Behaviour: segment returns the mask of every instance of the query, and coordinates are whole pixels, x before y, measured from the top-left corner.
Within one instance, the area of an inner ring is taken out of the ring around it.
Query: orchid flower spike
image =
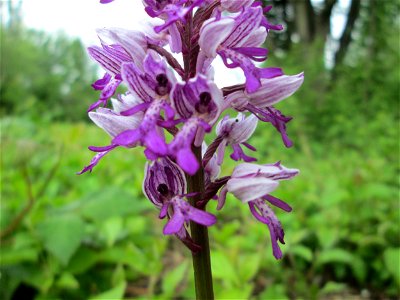
[[[303,84],[304,74],[284,75],[280,68],[270,67],[260,67],[255,64],[267,60],[268,51],[262,47],[270,30],[281,30],[282,26],[269,23],[266,14],[271,10],[271,6],[263,7],[262,2],[253,0],[142,0],[144,11],[156,22],[139,31],[116,28],[98,28],[99,45],[88,47],[89,56],[105,71],[104,75],[93,83],[92,87],[99,92],[99,97],[88,109],[89,118],[110,136],[109,145],[88,147],[97,154],[78,174],[91,172],[103,157],[117,147],[123,147],[127,151],[134,147],[143,147],[147,160],[143,189],[144,194],[159,211],[159,217],[167,220],[163,230],[164,235],[174,235],[193,252],[202,251],[205,244],[198,241],[194,242],[187,229],[189,222],[195,231],[198,226],[211,226],[216,223],[216,217],[205,210],[211,199],[218,200],[218,209],[223,208],[228,192],[248,205],[253,216],[269,227],[274,257],[279,258],[283,257],[278,242],[284,243],[284,233],[281,225],[271,208],[272,205],[289,212],[292,207],[270,194],[278,187],[280,181],[293,178],[300,171],[286,168],[279,163],[267,165],[252,164],[256,159],[246,154],[242,146],[252,151],[256,151],[249,141],[260,121],[270,123],[279,131],[286,147],[293,145],[286,132],[286,125],[292,118],[281,113],[274,105],[293,94]],[[218,55],[228,69],[240,68],[245,76],[245,82],[221,89],[214,81],[213,61]],[[219,177],[227,146],[232,147],[231,160],[245,162],[236,166],[231,176]],[[206,134],[212,133],[215,125],[216,138],[206,147]],[[236,118],[225,113],[228,109],[238,111]],[[98,0],[104,5],[114,0]]]

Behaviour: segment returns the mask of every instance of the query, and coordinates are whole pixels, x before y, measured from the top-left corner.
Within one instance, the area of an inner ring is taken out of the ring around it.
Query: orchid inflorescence
[[[277,241],[284,243],[284,231],[270,206],[275,206],[287,212],[291,211],[291,206],[271,195],[281,180],[290,179],[299,173],[298,169],[289,169],[278,163],[261,165],[253,163],[256,159],[246,154],[244,148],[253,151],[257,150],[247,142],[254,132],[259,121],[269,123],[278,130],[286,147],[293,145],[286,132],[286,125],[291,119],[272,106],[293,94],[303,83],[303,73],[292,76],[284,75],[281,69],[256,67],[255,62],[263,62],[267,57],[267,50],[261,47],[270,30],[281,30],[283,26],[270,24],[265,15],[272,7],[264,7],[260,1],[248,0],[142,0],[148,16],[162,20],[145,31],[132,31],[116,28],[97,30],[101,45],[88,48],[89,55],[106,71],[105,76],[93,83],[93,88],[100,91],[100,99],[89,107],[89,117],[112,137],[110,144],[105,146],[89,146],[90,150],[97,153],[88,165],[79,174],[91,171],[106,154],[118,147],[132,148],[142,146],[147,160],[143,190],[145,195],[160,211],[159,217],[168,219],[163,231],[167,235],[175,235],[193,252],[201,251],[201,247],[194,242],[187,230],[189,220],[207,227],[215,224],[217,218],[204,209],[211,199],[217,200],[217,209],[222,209],[228,192],[248,205],[254,217],[269,228],[274,256],[278,259],[283,256]],[[241,68],[245,77],[245,83],[221,88],[214,83],[212,62],[219,55],[227,68]],[[230,176],[218,178],[227,147],[232,148],[231,159],[244,162],[236,166]],[[188,191],[187,179],[200,171],[204,172],[203,191]],[[205,135],[211,132],[216,124],[216,138],[208,147],[204,141]],[[226,110],[239,112],[233,119],[228,115],[220,118]],[[127,88],[127,92],[115,96],[117,88],[122,85]],[[193,152],[197,147],[202,149],[201,159]],[[196,194],[200,200],[193,203],[187,200]],[[172,135],[171,143],[166,142],[165,134]],[[178,60],[176,55],[182,55],[183,67]],[[106,108],[110,100],[113,108]],[[113,0],[101,0],[107,4]]]

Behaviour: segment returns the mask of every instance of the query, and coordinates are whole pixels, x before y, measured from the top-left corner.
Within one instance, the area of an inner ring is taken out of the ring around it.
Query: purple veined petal
[[[262,47],[268,35],[268,31],[265,28],[261,27],[252,32],[248,37],[245,42],[241,44],[241,47]]]
[[[123,111],[125,111],[139,104],[143,103],[141,99],[140,99],[134,95],[128,92],[124,94],[119,94],[118,93],[117,98],[111,98],[111,101],[114,112],[119,114]]]
[[[179,210],[175,210],[171,218],[165,226],[164,225],[163,234],[166,235],[175,234],[181,230],[184,226],[185,219],[184,216],[180,210],[178,209]]]
[[[272,192],[279,186],[279,182],[271,179],[259,177],[253,177],[251,178],[231,178],[227,183],[227,188],[230,193],[234,194],[236,198],[240,199],[241,201],[245,203],[252,200],[256,199]]]
[[[254,31],[258,29],[263,17],[263,13],[261,8],[257,7],[247,7],[239,14],[235,18],[235,28],[231,33],[221,44],[222,46],[227,48],[240,47],[246,43],[247,39],[251,36]]]
[[[291,212],[292,211],[292,207],[290,206],[285,202],[280,199],[275,197],[271,195],[267,195],[262,197],[265,200],[269,202],[273,205],[287,212]]]
[[[290,179],[299,174],[299,169],[291,169],[287,168],[280,164],[269,164],[263,165],[247,163],[242,163],[237,165],[232,173],[232,178],[243,178],[260,177],[267,178],[273,180],[286,180]]]
[[[96,46],[91,46],[93,47],[88,47],[88,52],[89,56],[93,59],[107,72],[108,72],[114,76],[120,73],[121,65],[121,61],[109,55],[105,52],[105,50],[100,47]]]
[[[118,115],[114,113],[110,110],[102,108],[98,108],[96,112],[89,112],[89,117],[97,126],[101,128],[106,132],[112,137],[114,137],[126,130],[138,128],[140,124],[142,118],[140,116],[130,117],[126,117]]]
[[[296,75],[290,76],[285,75],[279,76],[269,79],[262,79],[261,81],[262,85],[256,92],[248,94],[249,102],[253,105],[257,107],[262,108],[268,107],[277,103],[289,97],[295,93],[300,87],[304,81],[304,72]]]
[[[180,167],[187,173],[190,175],[194,175],[198,170],[200,166],[198,161],[194,154],[192,152],[190,148],[184,148],[179,150],[176,154],[177,162]]]
[[[228,142],[224,139],[218,147],[217,150],[217,163],[218,165],[222,165],[224,159],[225,151],[227,143]]]
[[[207,57],[216,57],[217,53],[217,49],[226,38],[231,34],[235,27],[235,21],[230,18],[226,18],[218,20],[214,18],[204,22],[200,32],[199,44],[203,53],[205,53]]]
[[[169,42],[170,48],[173,53],[181,53],[182,51],[182,41],[181,36],[177,28],[176,24],[172,24],[169,28],[169,35],[170,33]]]
[[[98,35],[103,45],[105,45],[107,40],[111,44],[118,44],[124,51],[129,56],[129,61],[133,61],[139,68],[141,68],[147,49],[147,40],[146,36],[143,32],[139,31],[134,31],[118,28],[103,28],[97,30]]]
[[[100,0],[100,3],[103,4],[107,4],[112,2],[115,0]]]
[[[154,205],[161,209],[162,206],[173,197],[186,193],[186,180],[185,175],[178,165],[173,162],[168,158],[163,157],[150,163],[146,163],[145,170],[145,177],[142,186],[143,192]]]
[[[127,84],[129,91],[138,97],[145,102],[150,102],[156,97],[156,93],[152,90],[148,83],[142,78],[142,72],[135,64],[131,63],[126,63],[122,65],[122,69],[121,74],[124,81]]]
[[[240,11],[245,7],[251,6],[251,5],[253,2],[253,0],[221,0],[221,5],[222,9],[229,11],[227,12],[235,13]]]
[[[80,175],[86,172],[92,172],[93,169],[105,155],[109,153],[112,149],[102,152],[99,153],[94,156],[90,162],[90,164],[89,165],[84,167],[81,171],[76,174],[79,175]]]
[[[141,132],[137,129],[132,129],[134,130],[128,130],[124,131],[115,137],[112,141],[112,145],[116,145],[126,147],[133,147],[140,140],[142,136]]]

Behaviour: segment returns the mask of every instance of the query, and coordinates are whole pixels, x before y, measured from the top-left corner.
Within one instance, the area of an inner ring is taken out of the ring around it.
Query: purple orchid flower
[[[190,236],[185,227],[185,223],[187,223],[191,220],[205,226],[211,226],[216,222],[216,218],[211,214],[191,206],[188,202],[184,200],[184,195],[186,191],[186,181],[184,173],[177,165],[167,158],[163,158],[146,165],[145,173],[146,175],[143,184],[143,190],[148,198],[160,211],[160,219],[167,217],[169,220],[164,228],[163,233],[167,235],[172,234],[176,235],[179,239],[193,251],[199,251],[198,246],[191,240]]]
[[[257,68],[252,61],[261,62],[267,58],[267,50],[260,47],[265,40],[269,28],[262,27],[266,22],[262,8],[258,6],[250,6],[243,9],[241,13],[235,17],[227,16],[226,18],[219,15],[212,19],[206,21],[201,29],[199,43],[201,50],[199,58],[199,62],[206,61],[204,57],[213,58],[219,54],[228,68],[233,68],[240,67],[244,72],[246,79],[246,90],[249,92],[255,92],[261,85],[261,78],[272,78],[283,74],[281,69],[277,68]],[[199,69],[205,69],[204,66]]]
[[[270,195],[279,185],[279,181],[291,179],[300,172],[296,169],[289,169],[283,166],[279,162],[274,164],[260,165],[245,163],[238,165],[234,170],[226,185],[221,191],[218,203],[218,210],[224,206],[227,192],[233,193],[235,197],[248,204],[251,212],[255,218],[268,226],[271,238],[273,250],[273,255],[278,259],[282,258],[282,253],[277,242],[278,240],[284,245],[284,232],[280,223],[271,209],[266,202],[278,207],[283,210],[289,212],[293,209],[283,201]]]
[[[256,159],[248,156],[244,153],[240,145],[242,145],[253,151],[257,150],[252,146],[246,142],[253,134],[257,126],[258,120],[253,114],[247,117],[243,114],[239,113],[236,118],[229,118],[229,115],[227,115],[218,123],[216,128],[217,138],[221,138],[222,140],[218,147],[217,152],[217,162],[220,166],[223,161],[226,146],[231,145],[234,151],[230,156],[233,160],[237,161],[242,159],[246,162],[256,161]]]
[[[205,133],[211,131],[211,126],[218,118],[221,112],[223,97],[221,92],[215,84],[202,75],[199,75],[183,84],[177,83],[172,93],[172,97],[173,107],[179,116],[186,121],[179,133],[175,137],[169,146],[169,154],[175,157],[181,168],[190,175],[194,175],[201,166],[192,152],[191,147],[193,141],[196,146],[200,146],[203,141]]]
[[[286,147],[291,147],[292,143],[286,132],[286,123],[290,121],[293,118],[284,116],[281,112],[273,107],[273,105],[289,97],[299,89],[304,80],[304,73],[290,76],[285,75],[276,77],[271,79],[261,79],[262,86],[254,93],[249,93],[245,91],[237,91],[227,96],[226,103],[238,111],[250,111],[262,121],[265,122],[270,122],[281,134],[284,143]]]
[[[95,112],[89,112],[89,116],[96,125],[101,128],[106,132],[113,138],[118,136],[125,131],[134,129],[139,127],[141,122],[143,118],[143,114],[137,114],[133,116],[124,116],[120,114],[121,110],[129,106],[135,105],[137,103],[137,99],[130,94],[126,94],[128,95],[121,96],[117,99],[112,99],[113,109],[102,108],[98,108]],[[77,174],[82,174],[93,169],[105,155],[109,153],[113,148],[108,149],[104,149],[104,151],[96,151],[99,153],[94,156],[89,165],[83,168],[84,169]],[[131,144],[130,147],[136,146],[138,144]],[[89,147],[90,150],[93,147]]]

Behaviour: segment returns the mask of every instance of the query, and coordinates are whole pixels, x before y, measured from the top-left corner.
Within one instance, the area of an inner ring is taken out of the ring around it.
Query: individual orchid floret
[[[151,160],[167,155],[168,151],[163,132],[158,126],[158,122],[162,110],[169,112],[170,108],[169,104],[164,100],[152,101],[149,105],[146,105],[147,108],[139,127],[126,130],[115,136],[110,145],[103,147],[89,147],[89,149],[95,152],[100,152],[109,151],[117,147],[121,146],[126,148],[130,148],[139,145],[146,146],[147,148],[145,152],[146,156]],[[140,104],[134,107],[138,107]]]
[[[231,176],[231,178],[227,183],[226,187],[229,192],[235,195],[235,197],[245,203],[271,193],[278,187],[279,181],[291,179],[299,173],[299,169],[290,169],[285,167],[278,162],[274,164],[259,165],[257,164],[243,163],[236,166]]]
[[[106,28],[97,30],[101,43],[101,47],[97,46],[88,47],[88,53],[106,72],[103,78],[98,80],[92,85],[94,89],[101,90],[99,100],[91,105],[87,111],[91,111],[102,105],[106,106],[109,98],[113,96],[122,81],[121,74],[122,64],[131,62],[140,67],[145,57],[149,41],[154,44],[161,45],[165,45],[165,39],[161,36],[155,36],[151,37],[139,31],[130,31],[118,28],[104,29]]]
[[[168,27],[172,24],[178,21],[185,23],[187,14],[191,13],[194,8],[201,5],[205,0],[197,0],[193,1],[185,0],[143,0],[143,4],[145,5],[145,10],[150,17],[158,17],[164,20],[165,22],[164,24],[159,26],[155,26],[154,29],[156,32],[160,32]]]
[[[272,78],[283,74],[281,69],[277,68],[257,68],[252,61],[261,62],[267,58],[267,50],[260,47],[266,38],[268,29],[262,27],[264,17],[262,8],[258,6],[256,7],[251,6],[243,9],[241,13],[235,17],[224,17],[218,16],[205,22],[201,29],[199,43],[201,50],[198,61],[200,63],[207,61],[204,57],[214,58],[219,54],[227,67],[232,68],[240,67],[243,71],[246,78],[246,90],[249,92],[255,92],[261,85],[261,78]],[[199,69],[205,69],[204,66]]]
[[[259,198],[260,199],[253,200],[248,203],[251,212],[256,219],[262,223],[267,225],[269,230],[272,246],[272,250],[273,254],[276,259],[282,259],[282,252],[279,246],[278,241],[282,244],[285,244],[284,239],[284,231],[280,222],[273,211],[268,203],[268,199],[266,197],[265,199]],[[284,211],[291,212],[291,207],[282,201],[278,199],[282,203],[285,208]]]
[[[185,224],[191,220],[205,226],[211,226],[216,222],[216,218],[211,214],[193,207],[186,201],[183,198],[186,191],[186,181],[184,173],[177,165],[167,158],[162,158],[147,165],[145,170],[146,174],[143,184],[143,190],[147,197],[156,207],[160,209],[160,219],[167,217],[169,220],[163,230],[163,234],[174,234],[180,239],[193,251],[197,251],[198,246],[194,244],[186,230]]]
[[[271,237],[273,251],[273,255],[278,259],[282,258],[282,253],[277,242],[278,240],[284,245],[284,233],[281,224],[267,203],[271,204],[285,211],[290,212],[292,208],[283,201],[268,194],[275,190],[279,184],[279,181],[291,179],[300,172],[296,169],[289,169],[283,166],[279,162],[274,164],[260,165],[245,163],[238,165],[234,170],[226,185],[221,191],[218,205],[218,209],[222,208],[225,202],[227,192],[234,194],[236,198],[240,199],[243,203],[248,203],[250,210],[256,219],[267,225],[269,229]]]
[[[284,75],[269,79],[261,79],[262,86],[254,93],[249,93],[243,90],[234,92],[230,94],[226,97],[226,103],[230,104],[230,106],[238,111],[250,111],[262,121],[271,123],[281,134],[284,143],[286,147],[292,146],[292,142],[288,137],[286,130],[286,124],[293,118],[284,116],[281,112],[273,107],[273,105],[289,97],[299,89],[304,80],[304,73],[290,76]]]
[[[148,53],[144,60],[143,69],[141,69],[133,63],[125,63],[122,67],[122,78],[127,85],[130,92],[143,101],[143,102],[148,104],[155,100],[163,98],[164,99],[168,98],[168,96],[176,80],[171,70],[166,65],[164,61],[155,59],[153,53]],[[133,113],[127,111],[126,114]],[[144,104],[142,108],[146,108]],[[133,108],[135,112],[137,108]]]
[[[112,99],[113,109],[102,108],[98,108],[95,112],[89,112],[89,116],[96,125],[101,128],[113,138],[128,130],[132,130],[138,128],[143,118],[143,114],[137,114],[133,116],[126,116],[120,115],[121,108],[123,109],[124,107],[133,105],[137,103],[137,99],[136,99],[129,94],[129,95],[122,96],[118,99]],[[99,153],[95,155],[88,166],[87,166],[80,172],[77,174],[81,174],[92,170],[104,156],[113,149],[107,149],[104,151],[99,151]],[[132,144],[131,147],[135,146],[135,144]]]
[[[243,114],[239,113],[236,118],[229,118],[229,115],[226,115],[218,124],[216,128],[217,138],[221,140],[221,141],[217,149],[217,162],[220,166],[223,161],[226,146],[231,145],[234,151],[230,156],[233,160],[237,161],[242,159],[246,162],[256,161],[256,159],[248,156],[244,153],[240,145],[242,145],[253,151],[257,150],[252,146],[246,142],[250,138],[254,132],[257,126],[258,120],[253,114],[247,117]]]
[[[199,75],[185,83],[177,83],[172,93],[172,104],[178,115],[185,119],[188,119],[192,117],[197,117],[210,124],[214,124],[220,115],[223,102],[223,96],[221,91],[213,82],[203,75]]]

